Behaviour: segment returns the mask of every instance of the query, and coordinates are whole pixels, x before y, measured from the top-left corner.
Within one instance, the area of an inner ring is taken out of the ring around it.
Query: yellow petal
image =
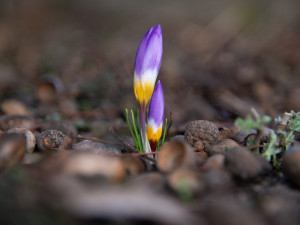
[[[152,82],[143,82],[142,84],[141,80],[138,80],[134,81],[134,90],[135,96],[138,102],[142,105],[147,105],[151,98],[154,88],[154,83]]]
[[[150,126],[148,126],[147,129],[147,136],[148,140],[154,142],[158,142],[161,137],[162,133],[162,126],[161,126],[156,130],[155,130]]]

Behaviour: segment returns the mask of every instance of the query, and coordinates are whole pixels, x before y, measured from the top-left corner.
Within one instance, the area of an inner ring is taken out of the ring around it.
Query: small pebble
[[[27,108],[22,102],[12,99],[13,100],[8,100],[2,103],[1,106],[2,111],[7,115],[29,115],[31,114],[29,110]]]
[[[206,171],[211,170],[222,170],[224,168],[225,156],[222,154],[216,154],[212,156],[207,159],[204,164],[202,168]]]
[[[109,180],[117,182],[123,180],[126,175],[126,169],[124,165],[120,159],[116,157],[108,157],[95,154],[85,153],[73,153],[63,161],[62,166],[62,171],[64,174],[90,177],[97,176],[103,176]]]
[[[0,136],[0,172],[6,171],[15,165],[22,161],[23,158],[26,150],[25,151],[26,141],[24,135],[20,134],[12,133],[6,133]]]
[[[130,175],[138,175],[145,172],[146,170],[146,164],[140,157],[132,155],[133,154],[123,154],[120,158],[121,161],[126,169],[126,170],[129,174]]]
[[[213,123],[209,121],[203,120],[198,120],[196,121],[191,122],[186,126],[184,137],[185,135],[185,140],[194,147],[198,149],[202,149],[202,150],[206,148],[218,140],[219,132],[217,126]]]
[[[27,165],[34,164],[38,163],[42,161],[44,156],[42,155],[44,154],[36,153],[26,153],[24,156],[23,160],[22,161],[23,164]]]
[[[134,187],[140,187],[141,191],[143,189],[147,189],[150,187],[151,187],[151,191],[155,191],[156,192],[161,193],[166,191],[166,186],[167,182],[166,181],[166,177],[161,173],[157,171],[155,172],[143,173],[138,176],[133,176],[129,177],[129,184],[133,186]]]
[[[45,74],[41,76],[41,79],[36,91],[37,97],[41,102],[45,103],[49,103],[54,102],[57,100],[58,96],[63,94],[64,88],[63,84],[60,78],[57,76],[53,74]]]
[[[241,147],[236,147],[228,150],[225,155],[225,168],[235,176],[242,179],[250,179],[258,176],[266,170],[270,170],[271,166],[266,160],[245,148]]]
[[[270,224],[279,225],[283,224],[294,225],[299,225],[300,217],[299,192],[295,190],[292,190],[287,187],[282,185],[282,186],[277,184],[263,189],[257,198],[258,204],[257,204],[260,211],[266,217]]]
[[[210,147],[206,149],[207,154],[210,156],[216,154],[225,154],[228,149],[239,146],[239,144],[233,140],[231,139],[224,139],[222,140],[221,140],[215,144],[210,146]]]
[[[219,128],[219,135],[218,140],[228,139],[232,138],[232,132],[229,128],[225,127],[221,127],[223,128]]]
[[[225,170],[217,169],[212,169],[208,171],[203,174],[206,185],[206,187],[207,191],[212,192],[223,192],[234,186],[234,183],[231,174]]]
[[[0,116],[0,129],[4,131],[6,131],[10,128],[15,128],[15,127],[28,129],[29,130],[33,130],[41,126],[41,120],[29,116],[19,115],[3,115],[5,116]]]
[[[157,165],[160,170],[164,172],[170,172],[181,167],[194,167],[196,162],[196,158],[195,153],[189,144],[179,141],[172,141],[164,143],[161,147],[157,158]]]
[[[205,183],[203,179],[201,174],[193,170],[184,168],[183,168],[176,170],[170,174],[167,178],[170,187],[181,194],[190,194],[194,195],[199,194],[205,190]]]
[[[282,168],[284,175],[288,178],[290,182],[297,186],[299,189],[300,187],[300,149],[296,148],[298,149],[291,149],[290,151],[286,152],[283,158],[282,164]]]
[[[185,141],[185,139],[184,135],[177,135],[172,137],[171,136],[170,141]]]
[[[234,126],[230,127],[230,130],[232,134],[232,137],[234,137],[236,133],[237,133],[242,129],[238,126]]]
[[[57,130],[47,130],[43,132],[37,137],[37,145],[40,151],[41,150],[51,150],[56,149],[62,147],[68,147],[68,137],[64,134],[61,132]]]
[[[196,166],[198,167],[203,165],[208,158],[208,157],[207,153],[203,150],[200,150],[196,152],[195,153],[196,159],[195,157],[196,162]]]
[[[206,202],[203,203],[203,214],[209,225],[242,225],[240,224],[247,225],[267,225],[262,216],[256,211],[250,207],[251,202],[243,202],[238,199],[236,195],[230,195],[228,196],[224,195],[219,197],[214,196]]]
[[[50,83],[46,83],[46,82],[38,85],[37,90],[37,96],[40,102],[47,103],[56,102],[54,101],[57,100],[58,93],[57,95],[54,85]]]
[[[88,152],[98,154],[105,153],[109,154],[110,153],[117,154],[121,154],[121,150],[118,149],[114,147],[108,146],[102,143],[90,141],[91,140],[85,140],[75,144],[73,147],[73,151],[80,152]]]
[[[257,130],[253,129],[252,129],[248,131],[241,130],[236,133],[235,134],[233,138],[236,142],[240,144],[244,144],[247,143],[247,139],[248,141],[251,136],[251,138],[255,138],[255,137],[257,133]]]
[[[29,130],[24,128],[11,128],[6,132],[9,133],[16,133],[23,134],[25,136],[26,140],[26,152],[28,153],[32,153],[34,151],[36,143],[36,139],[34,134]]]

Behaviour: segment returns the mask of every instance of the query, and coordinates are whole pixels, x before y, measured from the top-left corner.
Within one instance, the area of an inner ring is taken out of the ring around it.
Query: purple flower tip
[[[151,98],[149,107],[148,122],[150,124],[147,124],[151,126],[155,125],[156,127],[157,128],[161,126],[162,126],[164,117],[164,98],[163,89],[160,81],[158,81],[153,92],[152,98]]]
[[[163,49],[162,36],[162,32],[161,27],[162,26],[158,25],[155,27],[151,27],[147,33],[146,33],[141,42],[136,54],[135,63],[134,70],[135,68],[135,75],[140,77],[146,74],[152,73],[153,74],[154,82],[155,82],[161,63]]]

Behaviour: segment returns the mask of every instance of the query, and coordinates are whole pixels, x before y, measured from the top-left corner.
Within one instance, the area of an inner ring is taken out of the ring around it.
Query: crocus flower
[[[146,107],[151,98],[153,91],[156,79],[160,68],[162,56],[163,49],[162,40],[162,33],[161,26],[159,25],[155,27],[151,27],[149,31],[145,35],[142,40],[136,54],[134,70],[134,90],[135,96],[140,106]]]
[[[151,146],[151,150],[153,153],[156,149],[157,144],[162,134],[162,128],[164,116],[164,98],[163,89],[160,81],[158,81],[157,85],[156,85],[150,102],[148,118],[147,131],[147,139],[149,140],[150,148]]]
[[[141,133],[142,140],[144,151],[147,149],[146,144],[146,109],[152,95],[156,79],[160,68],[162,56],[163,49],[162,42],[162,33],[160,25],[155,27],[151,27],[149,31],[145,35],[142,40],[136,54],[134,70],[134,90],[135,96],[139,104],[140,113]]]

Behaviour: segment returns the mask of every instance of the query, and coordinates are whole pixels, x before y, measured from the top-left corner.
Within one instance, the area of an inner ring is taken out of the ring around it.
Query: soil
[[[291,110],[300,111],[300,14],[298,1],[290,0],[282,2],[248,1],[233,3],[215,0],[210,3],[195,0],[183,1],[124,1],[36,0],[20,1],[4,0],[0,2],[0,224],[22,224],[26,225],[55,224],[154,224],[253,225],[296,225],[300,224],[300,134],[295,131],[295,139],[290,150],[279,155],[282,167],[276,168],[258,153],[274,125],[272,121],[259,140],[258,152],[250,151],[247,142],[259,134],[256,130],[245,132],[234,126],[234,120],[239,117],[244,118],[254,109],[261,115],[267,115],[276,118]],[[158,78],[163,85],[165,98],[165,115],[170,122],[166,142],[155,156],[137,153],[128,130],[124,112],[126,108],[138,110],[133,91],[134,57],[140,41],[148,29],[160,23],[163,31],[164,54]]]

